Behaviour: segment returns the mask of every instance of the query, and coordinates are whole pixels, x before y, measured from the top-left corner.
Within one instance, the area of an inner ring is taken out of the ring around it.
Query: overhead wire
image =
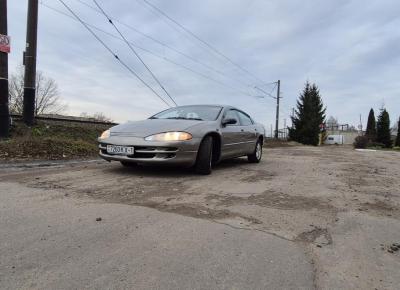
[[[170,63],[176,66],[180,67],[197,75],[213,82],[231,90],[232,91],[246,95],[251,97],[255,96],[238,88],[228,85],[205,74],[182,64],[153,52],[147,49],[137,45],[131,42],[128,42],[133,46],[153,56]],[[80,22],[78,19],[61,11],[58,9],[51,6],[47,4],[42,1],[40,4],[50,10],[69,18]],[[119,40],[123,41],[123,39],[94,25],[93,25],[82,20],[86,25],[102,33]]]
[[[161,15],[167,19],[175,24],[188,34],[190,35],[205,46],[216,54],[223,58],[234,66],[238,68],[242,71],[251,76],[255,79],[264,84],[268,84],[246,69],[221,52],[209,43],[201,38],[176,20],[174,19],[155,5],[146,0],[142,0],[144,3],[156,11]]]
[[[96,0],[92,0],[95,4],[101,11],[120,36],[130,49],[140,61],[150,74],[160,87],[172,101],[175,105],[176,106],[178,106],[175,100],[174,99],[168,92],[160,81],[155,75],[149,67],[140,56],[126,38],[118,28],[113,22],[106,12],[104,10],[99,4]]]
[[[184,57],[195,63],[204,67],[224,77],[240,83],[245,86],[248,86],[248,84],[241,80],[228,75],[225,73],[191,56],[186,53],[181,51],[162,41],[161,41],[154,37],[137,29],[131,25],[125,23],[109,15],[109,18],[114,22],[118,23],[148,39],[149,39],[158,44]],[[102,12],[97,8],[82,0],[75,0],[90,9],[102,15]]]
[[[262,89],[257,86],[253,87],[256,89],[262,92],[267,96],[271,98],[276,99],[277,97],[272,95],[272,93],[275,89],[276,88],[278,83],[277,82],[273,82],[275,83],[275,86],[269,91],[271,92],[268,92]],[[281,96],[280,98],[282,98]]]
[[[123,61],[122,61],[116,53],[98,36],[79,16],[62,0],[59,0],[64,6],[81,24],[99,41],[113,57],[119,61],[121,65],[122,65],[129,71],[138,79],[148,88],[161,100],[169,107],[171,107],[169,103],[163,98],[148,84],[130,67]]]

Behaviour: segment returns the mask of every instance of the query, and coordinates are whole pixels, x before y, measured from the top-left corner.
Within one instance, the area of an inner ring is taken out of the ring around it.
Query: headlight
[[[103,132],[99,138],[101,139],[105,139],[110,137],[110,130],[107,130]]]
[[[184,132],[165,132],[167,133],[162,133],[149,136],[144,139],[147,141],[184,141],[192,139],[192,135],[188,133]]]

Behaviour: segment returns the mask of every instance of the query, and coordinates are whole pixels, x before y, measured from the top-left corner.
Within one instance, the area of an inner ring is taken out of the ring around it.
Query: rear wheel
[[[256,144],[254,152],[252,154],[248,155],[248,161],[251,163],[259,163],[262,157],[262,145],[261,140],[258,140]]]
[[[207,175],[211,173],[212,169],[212,152],[213,140],[211,136],[206,136],[201,143],[198,152],[195,167],[195,171],[200,174]]]

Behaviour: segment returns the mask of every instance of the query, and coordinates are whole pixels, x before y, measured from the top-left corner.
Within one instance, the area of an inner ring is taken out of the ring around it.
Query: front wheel
[[[212,169],[212,146],[213,140],[211,136],[206,136],[202,141],[199,148],[196,161],[195,167],[195,171],[200,174],[207,175],[211,173]]]
[[[258,140],[256,144],[254,152],[252,154],[248,155],[248,161],[251,163],[259,163],[261,161],[262,155],[262,145],[261,140]]]

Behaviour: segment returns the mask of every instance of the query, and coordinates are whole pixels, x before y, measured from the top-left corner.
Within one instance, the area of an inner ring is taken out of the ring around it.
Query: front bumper
[[[106,139],[99,140],[99,156],[108,161],[117,161],[130,162],[142,164],[165,164],[191,166],[194,165],[197,157],[197,153],[201,139],[196,138],[186,141],[165,142],[153,141],[146,141],[142,138],[138,137],[128,137],[112,136]],[[116,155],[107,153],[107,145],[111,145],[134,146],[134,155]]]

